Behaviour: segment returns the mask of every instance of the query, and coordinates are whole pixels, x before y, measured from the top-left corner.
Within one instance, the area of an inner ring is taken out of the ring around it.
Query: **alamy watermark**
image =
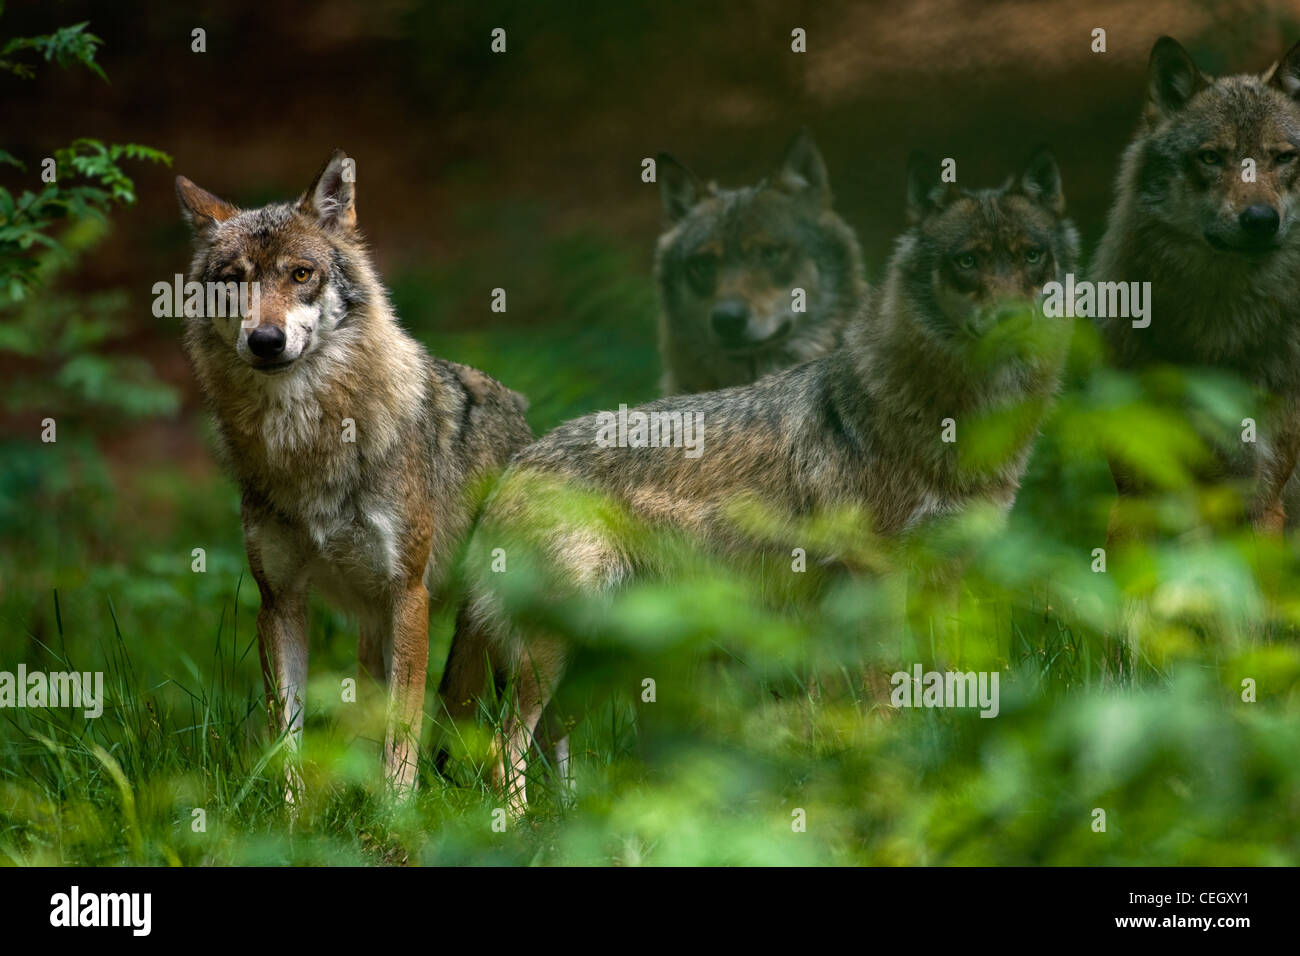
[[[103,672],[54,672],[28,671],[25,664],[19,664],[16,672],[0,671],[0,708],[83,708],[85,717],[92,720],[103,714]]]
[[[912,673],[898,671],[891,675],[890,682],[893,687],[890,700],[893,707],[940,708],[967,707],[980,709],[980,718],[993,718],[999,714],[999,672],[953,672],[923,671],[922,664],[915,664]]]
[[[692,459],[701,457],[704,447],[703,411],[655,411],[647,412],[636,409],[629,411],[627,404],[620,404],[618,412],[604,411],[597,413],[597,428],[595,443],[598,447],[607,448],[611,447],[652,448],[670,447],[683,449],[684,457]]]
[[[129,927],[135,937],[148,936],[151,931],[151,892],[104,893],[82,892],[78,885],[71,885],[69,893],[57,893],[51,896],[50,926],[60,928],[95,927]]]
[[[183,317],[214,318],[239,317],[248,328],[256,328],[260,323],[260,282],[212,281],[203,283],[196,281],[186,282],[182,274],[175,274],[173,282],[159,281],[151,288],[155,297],[152,309],[153,316],[163,318]]]
[[[1067,273],[1064,283],[1052,281],[1043,285],[1043,314],[1050,318],[1070,317],[1093,318],[1131,318],[1133,328],[1147,328],[1151,321],[1151,282],[1093,282],[1086,280],[1076,281],[1074,273]]]

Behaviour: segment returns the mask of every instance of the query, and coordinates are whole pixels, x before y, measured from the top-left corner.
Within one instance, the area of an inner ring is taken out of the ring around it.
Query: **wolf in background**
[[[1078,235],[1066,217],[1058,167],[1050,154],[1039,152],[1020,175],[998,189],[967,191],[940,181],[938,162],[914,156],[909,173],[909,210],[914,224],[899,240],[884,279],[846,331],[845,345],[827,356],[773,374],[750,385],[655,400],[640,411],[703,416],[704,454],[693,460],[674,447],[602,447],[594,442],[601,416],[591,414],[562,425],[517,455],[488,500],[471,544],[470,567],[486,567],[485,551],[516,540],[552,567],[558,592],[605,592],[656,569],[625,518],[689,536],[722,553],[745,554],[756,546],[731,520],[730,507],[745,498],[795,517],[854,507],[869,515],[876,533],[898,537],[926,520],[983,501],[1006,511],[1013,503],[1042,412],[1058,388],[1068,337],[1068,321],[1031,315],[1044,286],[1072,269],[1078,252]],[[524,769],[535,728],[565,667],[568,646],[539,627],[525,631],[509,622],[489,583],[490,573],[469,584],[440,691],[452,718],[468,718],[488,685],[514,688],[495,774],[517,813],[525,806]],[[972,465],[942,434],[946,418],[963,424],[1006,408],[1029,409],[1013,439],[1001,454]],[[614,506],[597,505],[577,521],[566,494],[594,495]],[[1037,335],[1038,348],[1020,347]]]
[[[1285,522],[1284,492],[1300,455],[1300,43],[1261,75],[1206,76],[1177,41],[1163,36],[1154,44],[1149,60],[1146,105],[1138,130],[1123,156],[1108,224],[1090,271],[1095,281],[1151,282],[1151,325],[1136,329],[1123,317],[1096,320],[1118,366],[1132,370],[1159,363],[1227,369],[1267,395],[1256,455],[1243,454],[1218,463],[1219,472],[1255,479],[1250,515],[1261,530],[1279,531]],[[1111,462],[1120,495],[1137,492],[1143,483],[1119,462]],[[1243,160],[1254,160],[1254,181],[1243,175]]]
[[[860,249],[853,230],[833,211],[827,170],[812,137],[803,130],[793,137],[776,172],[756,185],[731,190],[705,184],[668,153],[659,153],[656,166],[667,226],[656,244],[655,271],[661,302],[659,342],[662,365],[661,392],[665,395],[705,391],[752,382],[764,375],[825,354],[836,346],[866,289]],[[804,311],[796,311],[793,289],[805,290]]]
[[[300,744],[308,663],[307,598],[312,588],[361,621],[358,652],[361,669],[390,690],[383,759],[388,780],[399,795],[412,791],[427,669],[430,592],[438,596],[454,550],[471,525],[476,485],[531,439],[523,397],[475,369],[432,357],[400,327],[356,226],[352,164],[336,150],[300,199],[242,211],[179,176],[176,183],[181,209],[197,240],[189,276],[193,281],[259,283],[261,309],[258,324],[233,316],[186,318],[184,345],[216,423],[219,455],[241,487],[243,528],[249,562],[262,599],[256,626],[272,730],[287,734],[292,753]],[[291,759],[287,797],[293,803],[301,782]]]

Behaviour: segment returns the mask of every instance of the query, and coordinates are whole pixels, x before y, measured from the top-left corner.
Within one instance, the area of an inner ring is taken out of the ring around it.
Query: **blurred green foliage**
[[[244,576],[234,488],[223,484],[185,486],[175,474],[113,493],[138,503],[60,524],[62,536],[22,555],[30,580],[3,595],[5,665],[105,670],[109,702],[98,721],[60,710],[0,711],[0,847],[11,862],[151,863],[1088,864],[1294,864],[1300,857],[1300,773],[1292,758],[1300,741],[1295,542],[1259,540],[1242,524],[1239,489],[1192,481],[1196,463],[1245,409],[1249,393],[1214,376],[1183,375],[1179,389],[1125,377],[1101,363],[1089,328],[1078,325],[1069,387],[1050,414],[1020,500],[1007,523],[976,508],[895,545],[872,540],[858,514],[828,515],[794,532],[817,544],[851,544],[869,573],[824,569],[791,593],[789,557],[774,549],[758,565],[734,565],[632,523],[625,527],[674,572],[637,583],[611,598],[559,597],[545,573],[514,557],[501,583],[513,615],[567,636],[579,650],[556,712],[571,727],[577,790],[572,806],[538,757],[528,817],[499,834],[491,826],[500,801],[487,785],[491,726],[425,730],[452,739],[446,778],[423,765],[419,797],[407,808],[388,804],[380,771],[383,708],[373,693],[345,704],[340,681],[355,674],[355,634],[346,620],[316,606],[306,752],[308,797],[291,836],[278,782],[279,745],[266,732],[252,628],[257,602]],[[971,710],[893,709],[888,675],[918,663],[928,669],[1001,672],[1000,714],[990,720]],[[1114,498],[1104,456],[1132,450],[1161,484],[1138,510],[1153,520],[1151,536],[1107,549],[1105,573],[1093,570]],[[503,341],[497,373],[562,377],[580,364],[562,342],[536,340],[527,356]],[[49,574],[61,547],[105,541],[80,553],[84,576],[52,597]],[[550,496],[561,521],[590,521],[600,500]],[[446,652],[450,619],[434,621],[433,679]],[[208,573],[190,573],[189,550],[207,547]],[[616,255],[604,263],[613,286],[628,274]],[[129,807],[105,754],[115,762],[132,795]],[[595,403],[617,403],[623,390],[607,385]],[[649,347],[645,338],[616,360],[631,362]],[[641,700],[644,678],[656,680],[656,702]],[[141,522],[133,515],[168,510],[167,522]],[[1092,831],[1096,808],[1106,810],[1107,832]],[[1244,679],[1255,682],[1257,703],[1242,701]],[[194,832],[195,808],[206,811],[206,832]],[[791,829],[797,809],[806,812],[807,832]],[[570,414],[560,390],[552,414]]]
[[[118,165],[123,158],[171,164],[168,154],[139,144],[105,144],[93,138],[79,138],[67,147],[54,150],[52,171],[42,163],[42,189],[38,192],[27,189],[16,195],[0,184],[0,289],[11,303],[22,299],[42,274],[37,249],[45,249],[45,258],[61,257],[66,265],[75,250],[68,248],[55,230],[60,226],[90,218],[103,219],[114,204],[131,205],[135,200],[133,182]],[[0,49],[0,71],[31,80],[36,72],[22,60],[23,53],[34,51],[62,67],[78,65],[107,80],[95,57],[101,39],[85,31],[85,21],[42,36],[9,38]],[[25,170],[27,165],[6,150],[0,148],[0,165]],[[82,184],[66,185],[72,176],[86,181]]]
[[[38,194],[26,189],[16,196],[0,185],[0,358],[8,379],[0,403],[0,415],[28,426],[0,439],[0,530],[15,545],[3,581],[12,587],[42,586],[83,577],[87,554],[83,549],[105,539],[99,532],[111,520],[113,487],[97,441],[132,421],[174,414],[179,402],[174,391],[158,381],[151,366],[140,357],[112,348],[121,335],[126,298],[119,289],[85,295],[60,288],[82,259],[109,236],[108,211],[136,202],[133,182],[118,165],[125,158],[171,163],[166,154],[138,145],[106,145],[94,139],[79,139],[53,153],[59,182],[47,183]],[[81,23],[45,36],[10,39],[0,51],[0,69],[28,78],[35,74],[16,57],[35,50],[61,66],[80,65],[103,77],[94,57],[99,41]],[[39,441],[47,417],[54,420],[54,442]],[[0,149],[0,164],[25,168],[14,156]],[[46,562],[28,562],[31,555],[42,555]]]

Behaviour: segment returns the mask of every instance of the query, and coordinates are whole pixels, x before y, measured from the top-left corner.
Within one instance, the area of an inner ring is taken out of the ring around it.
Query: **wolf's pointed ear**
[[[830,207],[831,197],[828,175],[822,156],[809,131],[805,128],[797,132],[787,145],[781,165],[772,179],[772,186],[782,191],[824,207]]]
[[[656,156],[656,168],[665,215],[669,223],[676,223],[686,216],[699,201],[704,190],[696,175],[669,153],[662,151]]]
[[[236,208],[223,200],[201,188],[184,176],[177,176],[175,183],[178,199],[183,217],[191,227],[197,237],[206,238],[213,232],[218,224],[225,221],[238,213]]]
[[[1152,120],[1175,113],[1183,108],[1193,95],[1209,84],[1185,49],[1172,37],[1162,36],[1155,42],[1150,55],[1148,69],[1148,97],[1147,116]]]
[[[942,182],[940,165],[930,155],[915,149],[909,156],[907,174],[907,215],[910,222],[914,224],[945,207],[956,193],[954,184]]]
[[[1266,75],[1266,80],[1293,99],[1300,99],[1300,43],[1298,41]]]
[[[1045,147],[1040,147],[1031,157],[1017,181],[1014,188],[1029,199],[1045,207],[1058,216],[1063,215],[1065,208],[1065,200],[1059,167],[1052,153]]]
[[[305,214],[316,218],[321,226],[328,230],[350,231],[356,227],[355,196],[355,163],[340,149],[336,149],[322,167],[300,200],[298,206],[299,210]]]

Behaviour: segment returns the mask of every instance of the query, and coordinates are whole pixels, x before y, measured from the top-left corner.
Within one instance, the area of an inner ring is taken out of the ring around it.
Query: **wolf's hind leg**
[[[513,816],[522,816],[527,806],[525,775],[528,753],[534,742],[538,723],[563,672],[565,661],[563,645],[555,640],[534,638],[528,642],[521,655],[513,700],[514,707],[503,722],[497,776],[500,789]]]
[[[575,785],[572,773],[570,743],[567,727],[557,712],[555,699],[551,700],[543,713],[538,725],[537,736],[539,747],[547,760],[557,785],[559,798],[566,805],[571,805],[575,798]]]

